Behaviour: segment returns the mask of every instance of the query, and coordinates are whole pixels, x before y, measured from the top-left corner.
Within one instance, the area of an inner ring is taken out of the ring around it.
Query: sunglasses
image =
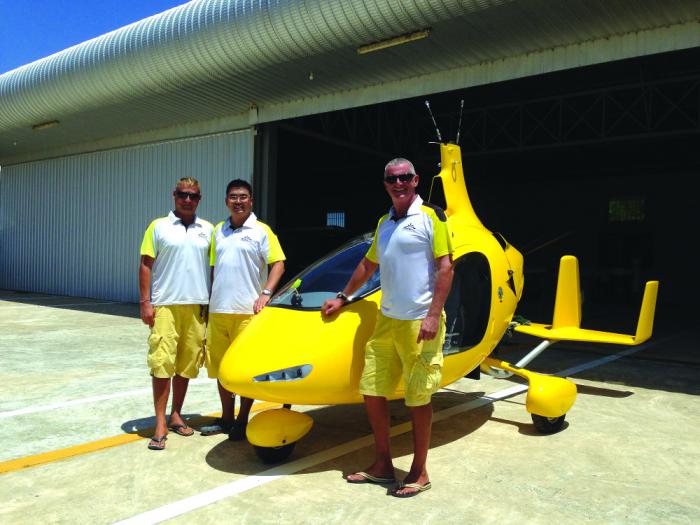
[[[409,173],[403,173],[405,174],[393,175],[388,175],[384,177],[384,181],[389,184],[393,184],[399,181],[406,183],[412,180],[415,176],[415,174]]]
[[[200,200],[201,198],[201,194],[181,191],[175,191],[175,193],[176,197],[183,200],[187,200],[189,198],[190,200],[195,202]]]

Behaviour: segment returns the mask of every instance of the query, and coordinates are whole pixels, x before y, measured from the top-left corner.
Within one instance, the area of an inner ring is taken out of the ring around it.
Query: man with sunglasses
[[[151,375],[156,418],[154,435],[147,446],[153,450],[163,450],[169,429],[183,436],[191,436],[194,431],[182,420],[181,412],[189,380],[197,376],[203,360],[203,345],[210,283],[209,252],[213,225],[197,216],[196,210],[201,199],[200,183],[190,176],[179,180],[173,195],[175,208],[168,216],[154,220],[146,231],[142,242],[139,275],[141,320],[152,329],[148,339],[149,351],[147,360]],[[173,394],[169,425],[165,413],[172,383]]]
[[[397,497],[411,497],[431,488],[426,466],[432,423],[431,395],[439,388],[443,359],[442,350],[445,334],[445,318],[443,309],[453,278],[451,237],[443,210],[430,204],[424,203],[416,191],[419,179],[411,162],[399,157],[387,163],[384,173],[384,186],[394,205],[379,221],[371,247],[356,268],[344,289],[335,298],[325,302],[321,311],[327,316],[337,312],[380,266],[382,291],[381,308],[374,331],[366,345],[364,370],[358,388],[364,399],[375,442],[375,460],[367,469],[345,477],[348,483],[394,483],[395,476],[390,447],[390,424],[387,398],[393,394],[402,377],[405,385],[405,404],[410,408],[413,431],[414,458],[409,473],[390,493]]]
[[[220,363],[229,346],[248,324],[253,316],[258,313],[267,305],[283,274],[285,257],[277,237],[268,225],[258,220],[252,209],[253,205],[252,188],[247,181],[236,179],[227,184],[225,202],[231,217],[215,226],[209,259],[212,267],[212,290],[210,302],[210,313],[206,341],[206,362],[209,378],[217,378],[218,390],[222,408],[222,417],[213,424],[200,428],[202,436],[228,433],[230,440],[245,440],[248,419],[253,399],[241,397],[238,416],[234,419],[235,394],[228,392],[218,380]]]

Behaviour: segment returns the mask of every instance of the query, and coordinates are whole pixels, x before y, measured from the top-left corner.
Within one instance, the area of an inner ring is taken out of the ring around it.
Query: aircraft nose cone
[[[226,389],[242,396],[265,401],[298,404],[348,403],[361,401],[357,388],[364,361],[364,347],[376,320],[377,306],[375,302],[363,300],[345,308],[341,314],[325,319],[319,310],[306,311],[277,307],[268,307],[255,316],[226,352],[219,369],[219,380]]]

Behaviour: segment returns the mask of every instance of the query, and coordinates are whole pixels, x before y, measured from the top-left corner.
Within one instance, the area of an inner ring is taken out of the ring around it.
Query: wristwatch
[[[267,296],[271,296],[272,295],[272,291],[266,288],[262,290],[262,294]]]
[[[343,300],[344,303],[346,303],[350,300],[348,296],[346,295],[341,291],[336,294],[336,298]]]

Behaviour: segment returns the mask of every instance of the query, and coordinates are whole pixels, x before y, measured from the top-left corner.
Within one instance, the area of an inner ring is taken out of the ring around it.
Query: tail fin
[[[552,329],[567,327],[579,328],[581,323],[581,299],[580,282],[578,261],[576,257],[568,255],[561,258],[560,263],[556,294],[554,311],[552,325]]]
[[[635,342],[638,344],[647,340],[651,337],[652,333],[659,282],[657,281],[649,281],[646,284],[635,336]]]

